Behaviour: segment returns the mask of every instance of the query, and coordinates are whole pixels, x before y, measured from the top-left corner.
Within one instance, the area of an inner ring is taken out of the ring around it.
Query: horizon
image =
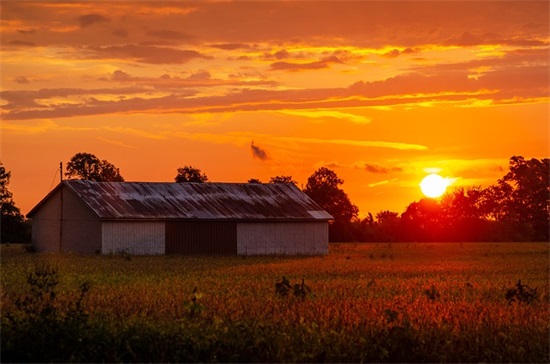
[[[88,152],[115,165],[126,181],[173,182],[177,168],[188,164],[201,170],[214,183],[244,183],[253,177],[267,183],[270,177],[290,174],[302,190],[309,176],[322,166],[334,170],[345,182],[341,187],[359,208],[359,217],[385,210],[403,212],[409,203],[424,198],[419,186],[424,177],[434,172],[451,182],[449,188],[492,185],[507,172],[509,160],[514,155],[540,159],[549,157],[549,3],[545,1],[333,2],[150,2],[146,1],[43,3],[3,1],[1,17],[2,91],[0,95],[1,114],[2,162],[11,175],[9,190],[24,215],[55,187],[59,178],[59,161],[65,165],[75,153]]]

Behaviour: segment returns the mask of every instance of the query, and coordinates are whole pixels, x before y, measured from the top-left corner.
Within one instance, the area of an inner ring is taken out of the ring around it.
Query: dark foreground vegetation
[[[22,253],[20,245],[2,246],[1,348],[2,362],[545,362],[549,361],[549,243],[380,244],[332,245],[328,257],[261,257],[107,256],[47,255]]]

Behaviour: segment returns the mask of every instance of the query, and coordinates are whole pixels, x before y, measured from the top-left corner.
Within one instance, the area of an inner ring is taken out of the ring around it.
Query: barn
[[[230,183],[167,183],[145,182],[99,182],[79,180],[64,180],[55,188],[26,215],[32,219],[32,243],[38,252],[114,253],[125,252],[132,254],[222,254],[226,255],[301,254],[328,254],[328,224],[332,217],[293,184]]]

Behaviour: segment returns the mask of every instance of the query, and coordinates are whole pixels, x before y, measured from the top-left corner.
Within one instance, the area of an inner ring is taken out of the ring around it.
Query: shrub
[[[529,304],[534,301],[538,300],[539,295],[537,290],[530,287],[521,283],[521,280],[519,280],[513,288],[508,289],[505,295],[506,300],[511,304],[512,302],[525,303]]]
[[[2,317],[2,360],[9,362],[33,362],[72,361],[77,353],[81,351],[83,343],[82,335],[88,325],[88,315],[81,304],[90,287],[88,281],[80,284],[79,293],[74,300],[69,302],[64,308],[58,299],[57,287],[59,280],[57,269],[46,264],[36,266],[34,272],[27,273],[27,282],[29,286],[29,291],[15,301],[16,311],[5,313]]]
[[[283,276],[281,281],[277,282],[275,286],[275,294],[281,297],[285,297],[289,296],[292,291],[293,296],[299,298],[304,299],[311,294],[311,288],[305,284],[304,280],[303,278],[301,284],[296,284],[295,283],[293,287],[290,282],[287,278]]]

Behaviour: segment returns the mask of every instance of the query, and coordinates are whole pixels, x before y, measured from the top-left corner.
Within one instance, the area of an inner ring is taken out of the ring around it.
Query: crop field
[[[550,260],[548,243],[370,243],[366,244],[332,244],[328,256],[281,257],[131,256],[123,254],[106,256],[58,255],[23,253],[20,246],[3,246],[1,260],[2,362],[386,362],[549,362],[550,341],[549,283]]]

